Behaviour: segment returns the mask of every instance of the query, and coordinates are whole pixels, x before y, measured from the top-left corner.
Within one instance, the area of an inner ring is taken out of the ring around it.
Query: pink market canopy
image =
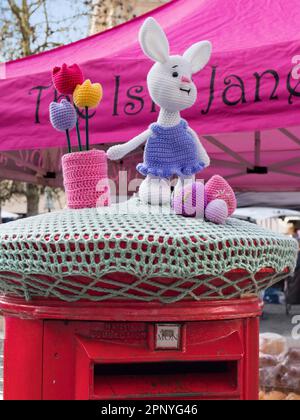
[[[206,178],[216,172],[227,177],[235,188],[242,190],[269,191],[300,191],[300,82],[292,77],[293,57],[300,55],[300,37],[299,33],[300,9],[299,0],[226,0],[174,0],[151,13],[164,27],[169,37],[173,53],[182,53],[194,42],[208,38],[213,44],[214,52],[209,66],[194,78],[200,90],[197,105],[183,115],[200,135],[212,158],[212,166],[202,174]],[[87,77],[104,85],[104,99],[92,122],[92,144],[100,144],[126,141],[142,131],[156,118],[157,110],[150,100],[146,86],[146,75],[152,63],[143,55],[137,41],[137,35],[144,16],[108,31],[39,55],[16,61],[0,66],[1,101],[0,150],[6,153],[1,158],[6,164],[1,163],[1,177],[13,177],[19,167],[29,177],[40,181],[43,176],[55,183],[61,183],[56,152],[48,152],[46,161],[39,156],[25,162],[23,150],[65,146],[65,137],[55,132],[49,124],[48,105],[57,96],[51,84],[50,71],[55,65],[79,63]],[[133,158],[128,160],[132,166],[136,163]]]

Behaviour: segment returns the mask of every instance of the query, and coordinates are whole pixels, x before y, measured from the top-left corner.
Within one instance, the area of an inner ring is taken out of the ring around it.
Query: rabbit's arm
[[[197,147],[200,158],[203,163],[204,163],[205,167],[205,168],[209,166],[210,166],[210,159],[198,136],[196,132],[191,128],[189,126],[189,129],[188,129],[190,133],[194,137]]]
[[[110,160],[119,160],[139,147],[148,140],[148,139],[151,135],[151,130],[149,129],[139,135],[128,142],[123,144],[114,146],[108,149],[107,154],[107,155]]]

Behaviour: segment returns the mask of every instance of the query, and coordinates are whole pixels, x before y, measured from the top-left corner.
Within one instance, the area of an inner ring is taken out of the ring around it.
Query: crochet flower
[[[76,111],[74,107],[71,103],[64,99],[59,103],[53,101],[50,105],[50,120],[52,125],[56,130],[61,131],[65,131],[73,129],[75,127],[77,120],[77,115]]]
[[[78,85],[75,90],[73,96],[74,104],[79,108],[96,108],[99,104],[103,96],[103,90],[101,84],[98,83],[92,84],[90,80],[86,80],[82,85]]]
[[[76,64],[69,66],[63,63],[62,67],[55,67],[52,72],[52,77],[53,83],[57,91],[62,94],[67,95],[73,95],[74,89],[75,91],[76,86],[82,84],[84,79],[82,72],[79,66]]]

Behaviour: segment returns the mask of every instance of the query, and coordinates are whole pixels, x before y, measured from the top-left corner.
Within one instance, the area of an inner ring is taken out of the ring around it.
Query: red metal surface
[[[4,399],[39,400],[42,398],[42,391],[43,337],[44,325],[42,321],[30,320],[25,321],[15,318],[5,317],[4,363]]]
[[[2,298],[0,302],[0,308],[5,314],[5,364],[4,399],[113,399],[258,399],[258,340],[261,303],[255,298],[223,302],[182,303],[175,305],[168,305],[127,303],[84,305],[39,304],[28,304],[24,302]],[[178,350],[155,350],[155,334],[157,323],[179,323],[182,329],[181,341]]]
[[[160,290],[163,290],[161,297],[166,298],[179,298],[179,300],[191,301],[193,300],[188,292],[185,297],[180,298],[182,292],[189,291],[194,282],[188,280],[179,287],[174,287],[178,282],[179,278],[163,278],[155,277],[146,282],[141,283],[136,288],[137,277],[126,273],[116,273],[108,273],[105,278],[101,279],[96,283],[88,276],[81,276],[71,275],[64,278],[69,282],[69,290],[64,290],[63,287],[55,286],[57,283],[57,278],[38,274],[31,276],[31,280],[35,279],[38,285],[38,289],[41,296],[47,296],[49,289],[59,292],[65,299],[60,299],[63,301],[70,299],[77,299],[75,292],[82,289],[82,287],[87,287],[86,293],[89,295],[90,299],[85,299],[81,298],[77,301],[87,303],[94,299],[105,298],[106,302],[114,302],[116,298],[111,299],[111,293],[119,290],[128,285],[127,293],[131,294],[132,298],[127,300],[129,301],[149,298],[149,293],[156,293]],[[193,287],[193,295],[199,299],[209,295],[209,299],[220,299],[220,290],[222,290],[222,296],[228,298],[235,294],[238,296],[244,292],[263,290],[270,286],[270,280],[281,276],[285,273],[288,277],[290,271],[287,269],[282,273],[277,273],[273,268],[264,268],[255,273],[255,282],[249,272],[244,269],[236,269],[224,274],[225,279],[230,280],[230,284],[222,278],[214,277],[210,275],[203,275],[197,278],[201,280],[201,284],[196,288]],[[14,287],[18,286],[22,289],[24,280],[20,274],[5,272],[0,272],[3,277],[7,276],[7,282],[11,284],[11,276],[14,275]],[[46,298],[47,302],[56,301],[52,296]],[[37,293],[37,288],[32,289],[28,286],[31,292]],[[109,283],[114,280],[118,285]],[[93,287],[89,289],[90,283],[93,283]],[[69,268],[65,267],[61,270],[65,271]],[[14,299],[15,295],[9,295]]]
[[[175,304],[168,304],[136,302],[127,302],[115,301],[113,304],[108,302],[94,303],[86,303],[80,302],[67,304],[60,301],[36,300],[33,302],[26,302],[20,299],[0,297],[0,311],[4,314],[29,319],[46,319],[69,320],[94,321],[100,320],[105,321],[172,321],[172,322],[181,321],[216,320],[257,317],[261,314],[262,308],[262,302],[255,297],[251,297],[243,299],[215,301],[187,302],[179,302]]]

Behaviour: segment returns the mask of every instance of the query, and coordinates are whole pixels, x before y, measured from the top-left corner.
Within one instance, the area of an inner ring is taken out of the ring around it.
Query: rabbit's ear
[[[197,73],[205,67],[209,61],[211,56],[212,50],[212,44],[208,41],[202,41],[193,45],[185,52],[183,56],[186,60],[190,62],[192,66],[192,70],[193,74]]]
[[[155,19],[150,17],[144,23],[140,31],[139,36],[139,41],[141,45],[142,49],[146,56],[153,60],[157,62],[164,63],[168,60],[169,56],[169,43],[165,33],[161,27]]]

